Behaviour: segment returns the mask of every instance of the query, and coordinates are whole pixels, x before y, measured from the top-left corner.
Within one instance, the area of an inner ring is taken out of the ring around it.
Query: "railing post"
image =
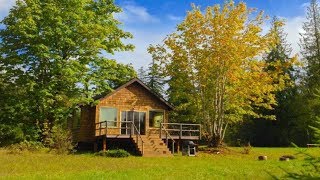
[[[107,127],[108,129],[107,121],[104,122],[106,123],[105,130],[105,135],[107,138]]]
[[[202,136],[201,135],[201,124],[199,124],[199,137],[200,141]]]
[[[142,140],[142,156],[144,153],[144,144]]]
[[[172,141],[172,154],[174,154],[174,141]]]
[[[182,124],[180,124],[180,128],[179,139],[181,139],[182,135]]]
[[[168,148],[168,134],[166,132],[166,145]]]
[[[99,122],[99,136],[101,136],[101,122]]]
[[[161,122],[160,124],[160,133],[159,134],[161,140],[162,138],[162,128],[163,124]]]
[[[131,122],[130,131],[130,139],[132,137],[134,129],[133,128],[133,122]]]

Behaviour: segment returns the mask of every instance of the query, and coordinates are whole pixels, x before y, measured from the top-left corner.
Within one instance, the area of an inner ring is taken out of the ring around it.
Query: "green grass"
[[[302,156],[298,156],[297,160],[292,160],[288,162],[282,162],[278,160],[281,155],[296,154],[295,148],[253,148],[249,155],[241,154],[242,148],[232,148],[231,152],[227,152],[219,155],[199,153],[198,157],[192,157],[178,156],[171,158],[147,158],[139,157],[117,158],[110,158],[94,156],[92,154],[72,155],[57,155],[45,153],[35,153],[9,154],[4,150],[0,150],[0,179],[163,179],[252,179],[272,179],[272,175],[280,177],[286,174],[281,168],[291,171],[300,171],[304,162]],[[320,155],[320,148],[309,148],[308,153],[315,155]],[[268,155],[268,161],[258,161],[256,157],[260,155]]]

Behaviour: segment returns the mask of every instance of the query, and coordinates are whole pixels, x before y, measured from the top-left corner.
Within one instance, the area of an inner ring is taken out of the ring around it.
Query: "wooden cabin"
[[[105,96],[100,96],[95,99],[99,102],[94,106],[85,106],[81,107],[81,112],[79,126],[73,129],[74,134],[74,138],[78,143],[79,147],[88,147],[96,151],[114,148],[119,148],[134,151],[138,154],[145,156],[172,156],[172,152],[175,149],[179,150],[177,140],[186,139],[199,139],[200,135],[200,126],[175,123],[169,123],[168,116],[169,111],[173,110],[173,106],[164,99],[155,93],[141,81],[135,78]],[[193,133],[198,133],[198,135],[190,135]],[[189,133],[188,137],[183,133]],[[169,151],[169,146],[173,150]],[[191,129],[187,127],[192,127]]]

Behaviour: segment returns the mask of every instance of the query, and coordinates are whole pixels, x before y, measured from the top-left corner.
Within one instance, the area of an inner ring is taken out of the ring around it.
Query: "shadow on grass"
[[[296,146],[295,146],[297,149],[297,153],[294,155],[303,155],[304,157],[304,163],[302,166],[302,170],[298,170],[297,172],[288,171],[287,169],[280,167],[279,167],[285,174],[284,176],[280,177],[277,176],[268,171],[265,171],[271,178],[276,179],[301,179],[315,179],[319,180],[320,178],[320,157],[318,157],[311,155],[307,153],[307,150],[303,150]]]

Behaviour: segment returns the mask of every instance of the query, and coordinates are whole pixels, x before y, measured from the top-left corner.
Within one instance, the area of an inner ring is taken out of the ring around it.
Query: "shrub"
[[[47,141],[49,148],[59,154],[64,154],[73,152],[75,146],[72,141],[72,135],[70,131],[66,130],[59,126],[54,126],[51,133],[50,132],[50,137],[48,137]]]
[[[119,158],[131,156],[129,155],[131,154],[126,151],[122,149],[117,149],[115,150],[101,151],[96,154],[96,155],[100,156],[111,157]]]
[[[250,154],[250,153],[252,150],[252,146],[250,145],[250,141],[248,144],[243,147],[243,154]]]
[[[7,145],[18,143],[24,140],[24,134],[22,130],[19,125],[17,126],[12,126],[8,125],[0,124],[0,146],[9,146]]]
[[[44,145],[40,142],[32,141],[22,141],[22,142],[15,144],[13,144],[7,147],[7,148],[9,152],[10,153],[14,154],[18,153],[22,153],[24,151],[28,151],[30,152],[41,151],[39,150],[44,149]]]

